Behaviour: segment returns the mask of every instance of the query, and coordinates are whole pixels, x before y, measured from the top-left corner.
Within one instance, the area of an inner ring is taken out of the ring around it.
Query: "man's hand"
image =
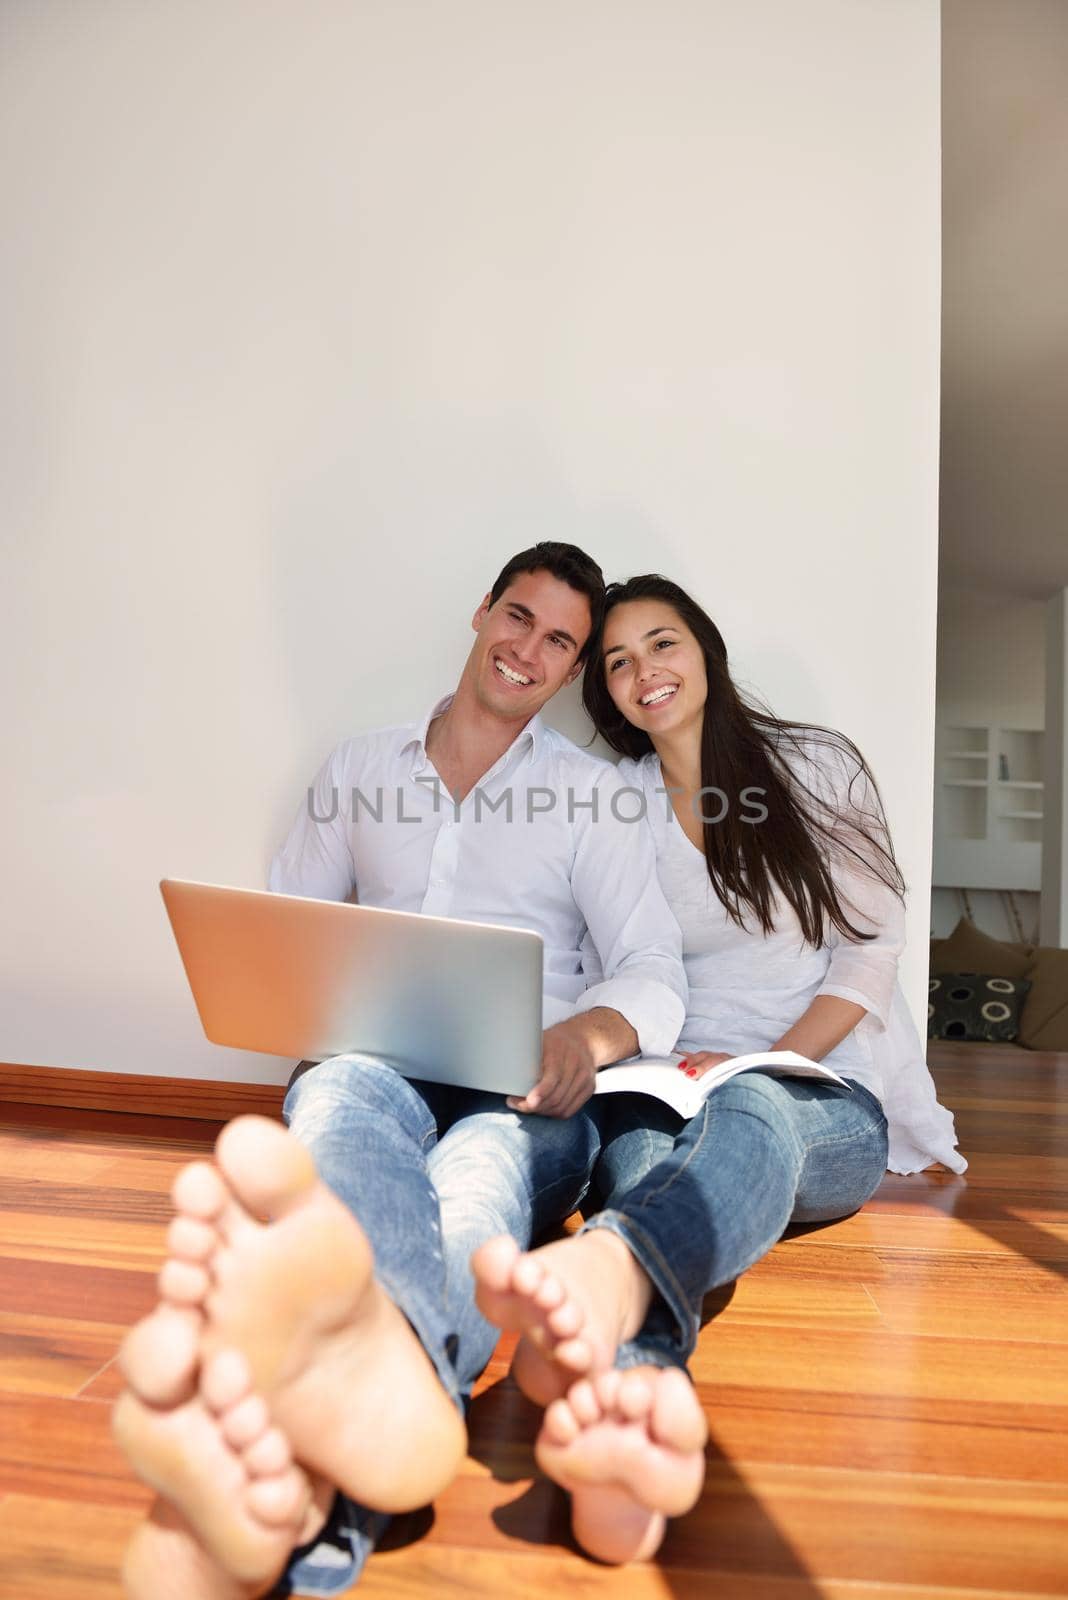
[[[546,1029],[543,1034],[542,1077],[523,1099],[509,1098],[507,1103],[511,1109],[562,1118],[570,1117],[581,1108],[594,1092],[597,1068],[604,1063],[604,1034],[596,1019],[596,1012],[589,1012],[569,1019]]]

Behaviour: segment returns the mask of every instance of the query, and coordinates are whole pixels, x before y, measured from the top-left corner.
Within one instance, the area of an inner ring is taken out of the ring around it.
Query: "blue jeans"
[[[736,1278],[767,1253],[790,1223],[834,1219],[853,1212],[871,1196],[886,1171],[888,1126],[880,1104],[872,1092],[854,1083],[851,1093],[818,1080],[775,1078],[756,1070],[738,1075],[710,1094],[701,1111],[687,1122],[649,1097],[617,1094],[593,1102],[593,1114],[601,1130],[603,1152],[594,1178],[606,1207],[587,1221],[585,1229],[608,1228],[624,1240],[657,1291],[643,1328],[618,1354],[617,1365],[685,1366],[697,1340],[704,1294]]]
[[[356,1215],[374,1250],[376,1278],[413,1327],[451,1400],[462,1410],[474,1382],[491,1357],[500,1333],[476,1309],[469,1262],[472,1252],[496,1234],[509,1233],[526,1249],[536,1234],[571,1213],[587,1191],[599,1147],[597,1129],[586,1111],[564,1120],[511,1112],[502,1096],[407,1079],[371,1057],[346,1054],[295,1075],[285,1099],[284,1116],[291,1131],[311,1153],[321,1179]],[[300,1593],[337,1594],[351,1583],[388,1519],[339,1497],[324,1538],[292,1564],[287,1578]]]

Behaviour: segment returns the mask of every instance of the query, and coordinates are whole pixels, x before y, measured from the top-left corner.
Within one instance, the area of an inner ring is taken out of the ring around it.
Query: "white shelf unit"
[[[936,773],[934,819],[934,887],[1022,891],[1040,891],[1041,877],[1043,731],[1035,728],[948,725],[939,727],[936,745]]]

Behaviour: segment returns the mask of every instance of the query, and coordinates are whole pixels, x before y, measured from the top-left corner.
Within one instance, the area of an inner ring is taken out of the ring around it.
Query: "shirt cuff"
[[[685,1020],[685,1007],[681,998],[671,989],[657,980],[628,975],[621,975],[597,984],[586,990],[575,1003],[573,1015],[578,1015],[603,1006],[616,1011],[633,1027],[638,1037],[640,1054],[650,1056],[668,1055],[679,1037]]]

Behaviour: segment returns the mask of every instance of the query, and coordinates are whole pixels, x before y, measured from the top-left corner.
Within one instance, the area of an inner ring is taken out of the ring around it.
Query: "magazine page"
[[[679,1063],[686,1058],[680,1054],[667,1058],[635,1058],[598,1072],[595,1093],[631,1092],[649,1094],[661,1100],[685,1117],[694,1115],[708,1095],[723,1083],[741,1072],[758,1067],[776,1076],[820,1077],[848,1089],[848,1084],[833,1070],[790,1051],[753,1053],[729,1059],[695,1080],[679,1071]]]

